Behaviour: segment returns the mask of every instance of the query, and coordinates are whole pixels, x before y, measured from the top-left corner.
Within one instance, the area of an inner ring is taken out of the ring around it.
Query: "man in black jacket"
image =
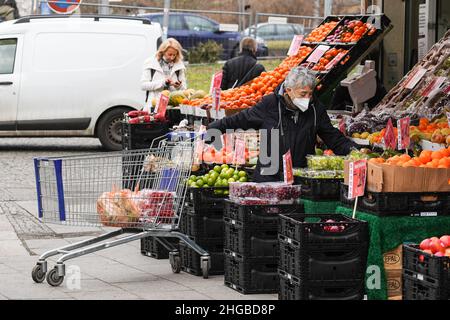
[[[306,69],[295,68],[288,75],[284,84],[277,88],[276,93],[266,96],[259,104],[230,117],[214,122],[208,126],[208,130],[215,129],[223,133],[228,129],[241,129],[245,130],[254,129],[259,130],[262,137],[266,134],[267,139],[261,138],[261,153],[253,180],[259,182],[283,181],[283,173],[282,156],[291,150],[293,166],[299,168],[307,166],[306,155],[315,154],[315,148],[317,135],[338,155],[348,155],[352,148],[359,147],[344,136],[340,131],[333,127],[325,107],[315,102],[313,98],[313,90],[316,84],[315,75]],[[207,139],[217,135],[213,130],[208,132]]]
[[[257,49],[257,42],[253,38],[245,37],[240,41],[240,55],[226,62],[223,68],[223,76],[221,88],[223,91],[234,87],[238,87],[259,76],[266,69],[262,65],[257,63],[256,55]]]

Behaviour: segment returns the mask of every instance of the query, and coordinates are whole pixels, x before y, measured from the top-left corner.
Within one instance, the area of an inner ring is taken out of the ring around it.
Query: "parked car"
[[[257,26],[257,31],[256,35],[266,41],[277,40],[293,40],[294,35],[298,35],[305,34],[305,29],[303,25],[290,23],[282,24],[262,23]],[[248,28],[243,31],[243,35],[248,36],[251,30],[253,36],[255,26],[251,26],[253,27]]]
[[[121,150],[121,122],[124,112],[145,107],[145,92],[141,90],[141,78],[144,61],[155,53],[161,40],[161,29],[159,25],[151,24],[147,19],[126,17],[82,16],[76,19],[65,16],[54,15],[48,16],[26,17],[13,21],[7,21],[0,24],[0,136],[41,137],[98,137],[105,148],[111,150]]]
[[[202,43],[212,40],[222,45],[224,50],[221,59],[227,60],[238,55],[239,51],[239,44],[242,37],[241,33],[237,32],[229,32],[221,31],[219,23],[209,18],[200,15],[185,13],[169,13],[168,36],[178,40],[186,51],[197,46]],[[163,13],[150,14],[140,15],[140,17],[144,17],[153,22],[159,23],[162,27],[164,15]],[[263,40],[259,38],[257,56],[268,56],[268,49]]]

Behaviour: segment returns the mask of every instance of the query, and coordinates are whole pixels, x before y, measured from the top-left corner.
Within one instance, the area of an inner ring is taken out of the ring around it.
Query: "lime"
[[[233,178],[229,178],[228,181],[228,183],[233,183],[237,181]]]
[[[203,187],[204,183],[204,181],[200,179],[196,182],[196,186],[200,188]]]
[[[222,170],[221,166],[217,166],[219,165],[215,166],[213,170],[218,173],[220,174],[221,170]]]
[[[241,177],[239,180],[239,182],[244,183],[248,181],[247,177]]]
[[[241,170],[241,172],[240,170],[238,174],[240,178],[243,177],[247,177],[247,173],[246,172]]]

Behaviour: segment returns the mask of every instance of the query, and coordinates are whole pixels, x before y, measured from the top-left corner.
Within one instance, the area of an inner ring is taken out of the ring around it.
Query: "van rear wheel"
[[[105,113],[101,118],[98,123],[97,131],[97,135],[103,147],[108,150],[115,151],[122,150],[122,121],[124,117],[124,113],[128,112],[133,109],[122,107],[116,108]]]

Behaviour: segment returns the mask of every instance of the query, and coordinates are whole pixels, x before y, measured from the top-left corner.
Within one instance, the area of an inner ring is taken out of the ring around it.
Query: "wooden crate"
[[[401,269],[399,270],[386,270],[387,285],[387,289],[388,295],[389,300],[393,300],[394,297],[401,297],[402,295],[402,271]]]
[[[387,252],[383,255],[384,265],[385,270],[402,270],[402,244],[395,249],[391,251]]]

